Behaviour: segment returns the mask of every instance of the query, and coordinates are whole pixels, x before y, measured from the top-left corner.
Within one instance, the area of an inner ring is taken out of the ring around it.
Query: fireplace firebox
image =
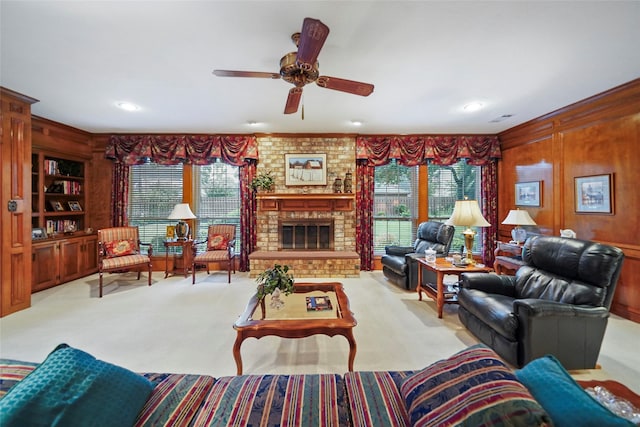
[[[279,220],[278,235],[278,250],[314,251],[325,250],[330,251],[334,251],[334,227],[332,219],[292,219],[288,220]]]

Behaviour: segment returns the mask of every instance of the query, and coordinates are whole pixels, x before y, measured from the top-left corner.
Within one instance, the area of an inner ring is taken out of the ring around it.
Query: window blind
[[[166,219],[176,204],[182,202],[183,196],[183,165],[160,165],[152,163],[131,166],[130,175],[128,214],[129,224],[139,227],[140,240],[145,243],[152,243],[155,253],[164,253],[163,241],[166,237],[166,226],[173,225],[178,221]]]

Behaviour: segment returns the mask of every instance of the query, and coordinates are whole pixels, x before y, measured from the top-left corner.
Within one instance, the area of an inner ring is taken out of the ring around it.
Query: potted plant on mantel
[[[250,186],[255,191],[272,191],[275,184],[275,178],[272,174],[272,171],[268,171],[266,172],[262,172],[256,175],[252,180]]]
[[[288,272],[290,266],[275,264],[273,268],[266,269],[257,276],[256,281],[258,283],[257,292],[257,298],[262,301],[266,295],[271,294],[272,296],[272,300],[271,304],[275,308],[280,308],[284,303],[279,299],[279,295],[283,293],[287,295],[291,294],[294,290],[294,276]]]

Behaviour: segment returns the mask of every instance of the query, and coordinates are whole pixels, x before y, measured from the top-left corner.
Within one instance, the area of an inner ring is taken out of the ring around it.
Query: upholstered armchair
[[[151,244],[141,243],[139,239],[139,232],[138,227],[112,227],[98,230],[98,258],[99,280],[99,297],[103,297],[103,272],[115,272],[119,273],[133,270],[137,270],[137,280],[140,280],[142,270],[148,270],[148,285],[151,286],[152,280],[152,267],[151,258],[153,249]],[[147,254],[141,254],[140,249],[141,245],[148,247]]]
[[[387,279],[399,286],[408,290],[413,290],[417,287],[418,275],[418,266],[415,258],[419,256],[424,258],[426,249],[432,249],[436,251],[436,256],[443,257],[448,255],[455,230],[454,226],[446,225],[444,223],[433,221],[428,221],[419,224],[417,232],[417,238],[412,246],[401,246],[393,245],[385,247],[385,253],[381,258],[381,263],[383,267],[383,273]],[[423,270],[423,282],[436,282],[435,274]]]
[[[214,262],[225,263],[228,271],[228,283],[230,283],[231,275],[231,270],[235,275],[235,240],[236,224],[216,224],[209,225],[207,239],[204,241],[194,242],[194,254],[192,270],[192,284],[195,284],[196,264],[206,265],[207,274],[210,274],[209,263]],[[196,254],[197,252],[196,245],[200,244],[206,242],[206,251],[200,254]]]
[[[461,322],[480,340],[491,347],[512,365],[520,367],[532,360],[551,353],[569,370],[595,368],[608,320],[610,308],[623,261],[623,252],[618,248],[594,242],[551,236],[533,236],[525,242],[522,254],[524,265],[512,276],[489,273],[463,273],[458,296],[459,307],[458,314]]]

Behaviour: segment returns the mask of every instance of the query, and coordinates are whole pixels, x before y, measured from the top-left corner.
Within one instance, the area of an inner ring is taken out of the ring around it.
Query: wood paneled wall
[[[500,134],[503,158],[499,165],[499,219],[505,218],[509,210],[515,208],[515,182],[541,181],[541,207],[526,207],[543,234],[558,235],[560,229],[573,229],[580,239],[592,240],[617,246],[625,252],[625,259],[612,308],[612,312],[640,323],[640,220],[640,78],[626,84],[508,130]],[[613,174],[613,214],[591,214],[575,213],[575,177]],[[509,240],[512,227],[499,224],[500,240]]]

